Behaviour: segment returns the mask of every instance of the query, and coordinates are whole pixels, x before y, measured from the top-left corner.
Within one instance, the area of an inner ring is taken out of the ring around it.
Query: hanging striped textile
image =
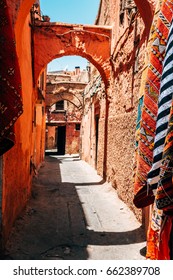
[[[157,186],[156,196],[152,210],[148,231],[147,238],[147,251],[146,258],[153,259],[170,259],[168,252],[169,252],[169,234],[168,230],[164,226],[165,212],[163,212],[163,206],[168,206],[168,200],[170,204],[170,201],[165,194],[165,190],[163,190],[163,186],[159,189],[156,182],[155,188]],[[157,143],[156,147],[158,147],[158,152],[160,146],[160,149],[162,145],[159,141],[159,137],[163,136],[164,132],[164,125],[167,126],[169,125],[164,124],[165,119],[164,117],[168,115],[170,111],[170,105],[172,102],[172,98],[171,93],[169,97],[164,94],[159,96],[159,106],[161,103],[161,107],[158,108],[158,115],[157,120],[159,120],[156,126],[156,134],[155,143]],[[165,85],[168,83],[171,85],[171,78],[166,80],[167,75],[171,74],[171,67],[170,62],[168,57],[171,53],[170,49],[172,48],[171,43],[172,26],[171,25],[166,51],[166,55],[164,61],[162,76],[161,83],[161,87],[160,92],[164,92],[170,87]],[[171,175],[168,169],[167,176],[163,177],[164,182],[164,186],[167,190],[168,184],[171,190],[172,188],[172,173]],[[165,174],[165,165],[161,165],[161,170],[160,174]],[[169,142],[166,148],[170,147],[170,133],[168,138],[165,143]],[[154,161],[157,158],[159,162],[159,157],[154,157]],[[164,139],[161,139],[162,143],[164,143]],[[163,235],[163,226],[164,228],[164,232],[165,234]],[[160,155],[161,160],[162,162],[162,155]],[[164,245],[163,242],[163,237],[164,235]],[[162,242],[159,240],[162,239]],[[151,186],[154,187],[154,185]]]
[[[160,83],[162,72],[162,63],[164,58],[168,35],[171,24],[173,12],[173,1],[167,0],[158,0],[152,27],[151,32],[152,47],[149,49],[150,53],[146,75],[143,75],[141,85],[144,97],[140,125],[140,133],[137,134],[138,138],[137,141],[138,148],[137,149],[137,163],[134,187],[135,196],[146,187],[147,181],[147,175],[151,168],[153,159],[154,137],[155,137],[156,123],[158,107],[158,99],[160,87]],[[156,206],[156,200],[154,204],[150,206],[151,212],[149,225],[147,233],[147,246],[146,259],[158,259],[159,245],[159,239],[162,221],[163,219],[163,211],[158,209]],[[145,192],[139,207],[146,201],[150,203],[152,199],[148,199],[149,192]]]
[[[152,168],[148,174],[148,184],[153,188],[151,189],[156,189],[157,187],[158,182],[160,178],[160,167],[162,162],[162,158],[165,139],[168,129],[168,124],[172,100],[173,88],[173,23],[171,26],[169,35],[166,49],[166,53],[163,65],[163,69],[161,81],[161,85],[159,98],[158,103],[158,112],[156,126],[156,133],[154,141],[153,160]]]
[[[146,79],[142,80],[142,88],[145,83],[144,98],[143,105],[140,124],[140,132],[138,140],[137,159],[137,168],[135,176],[135,180],[134,189],[136,196],[146,186],[147,182],[147,175],[151,168],[153,159],[154,137],[155,137],[156,123],[158,107],[158,99],[160,87],[160,83],[162,72],[162,63],[164,58],[168,35],[171,24],[173,12],[173,1],[167,0],[163,0],[161,1],[157,1],[157,7],[155,13],[154,19],[154,23],[151,30],[153,32],[152,41],[153,39],[152,47],[150,53],[148,66],[147,68]],[[146,259],[158,259],[159,243],[159,239],[162,221],[163,219],[163,211],[158,209],[156,206],[156,200],[150,208],[151,210],[150,221],[147,233],[147,246]],[[142,202],[148,200],[148,192],[146,192]]]
[[[146,132],[144,126],[143,128],[142,118],[145,118],[144,113],[144,109],[147,107],[143,105],[146,103],[146,87],[148,72],[148,68],[149,62],[152,58],[153,55],[151,51],[153,42],[157,35],[156,32],[156,28],[160,10],[163,0],[159,0],[156,7],[154,16],[150,32],[149,38],[145,52],[144,66],[141,78],[139,93],[138,108],[137,118],[136,123],[136,130],[135,137],[136,143],[135,141],[136,147],[135,152],[134,171],[134,194],[138,193],[145,183],[146,181],[147,173],[149,170],[151,165],[152,155],[150,152],[149,146],[146,141],[147,137],[144,136]],[[150,133],[151,137],[153,137],[153,133],[151,131]],[[149,131],[147,131],[147,132],[149,136]],[[146,157],[146,154],[148,154],[148,157]],[[159,63],[159,68],[161,67]]]
[[[173,1],[167,0],[163,0],[158,2],[158,4],[152,26],[151,31],[151,37],[152,45],[149,49],[150,53],[146,76],[144,75],[145,82],[142,80],[142,87],[144,90],[144,96],[141,116],[140,127],[140,131],[137,136],[138,137],[137,158],[134,183],[134,191],[136,195],[139,192],[141,188],[147,184],[147,175],[151,168],[153,159],[153,154],[154,140],[156,127],[156,123],[158,108],[158,99],[160,87],[160,83],[162,72],[162,63],[164,58],[168,35],[171,24],[173,12]]]
[[[171,107],[169,123],[166,138],[164,145],[163,155],[162,159],[162,163],[160,167],[160,180],[159,180],[157,189],[156,194],[156,202],[157,208],[167,211],[173,210],[173,186],[172,182],[173,162],[173,101]]]

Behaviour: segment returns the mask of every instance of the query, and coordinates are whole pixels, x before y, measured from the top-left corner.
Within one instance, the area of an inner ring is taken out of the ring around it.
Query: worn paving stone
[[[109,183],[103,181],[101,177],[97,175],[95,170],[75,155],[67,156],[47,156],[44,164],[40,170],[37,178],[33,180],[32,196],[25,210],[16,222],[9,239],[6,247],[5,258],[10,259],[29,260],[75,260],[80,259],[101,260],[137,260],[144,259],[142,252],[145,245],[144,231],[132,212],[118,197],[116,192]]]

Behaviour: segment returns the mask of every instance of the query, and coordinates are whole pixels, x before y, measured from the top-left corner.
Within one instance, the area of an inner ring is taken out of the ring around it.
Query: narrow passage
[[[144,259],[141,252],[145,245],[145,241],[144,232],[134,215],[122,201],[117,196],[116,192],[109,183],[103,181],[101,177],[96,174],[96,171],[85,162],[80,160],[77,155],[67,156],[46,156],[45,164],[41,168],[37,177],[33,181],[32,197],[26,209],[16,222],[9,239],[6,250],[6,258],[11,259],[66,260],[83,260],[90,259],[94,260],[129,259]]]

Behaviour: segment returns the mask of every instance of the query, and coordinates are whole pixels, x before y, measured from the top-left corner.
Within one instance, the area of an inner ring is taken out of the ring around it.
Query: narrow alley
[[[83,161],[76,155],[54,156],[47,156],[37,176],[34,178],[32,190],[32,197],[22,215],[17,220],[13,229],[6,247],[5,259],[42,260],[84,260],[88,259],[93,260],[126,259],[137,260],[144,259],[145,241],[144,232],[134,215],[129,209],[118,197],[116,192],[109,183],[103,181],[93,168]]]
[[[173,260],[173,94],[173,0],[93,0],[77,1],[11,0],[1,0],[0,5],[0,59],[2,67],[0,69],[0,231],[0,259],[5,260]]]

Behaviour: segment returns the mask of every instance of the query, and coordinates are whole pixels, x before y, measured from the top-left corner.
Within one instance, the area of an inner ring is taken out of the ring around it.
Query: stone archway
[[[97,68],[101,75],[106,85],[110,84],[109,83],[110,73],[111,68],[110,61],[110,53],[111,35],[112,27],[105,27],[84,25],[52,23],[39,21],[36,21],[33,28],[34,32],[34,61],[35,81],[37,81],[40,73],[46,66],[49,62],[56,58],[69,55],[76,55],[84,57],[88,60]]]
[[[35,53],[35,61],[34,65],[35,71],[35,81],[37,81],[39,75],[42,69],[53,59],[61,57],[65,55],[79,55],[89,60],[99,71],[107,87],[109,83],[110,69],[110,44],[111,30],[107,27],[102,27],[102,32],[98,32],[101,28],[98,26],[92,26],[88,27],[83,25],[68,25],[70,29],[64,24],[57,23],[53,25],[49,23],[38,22],[34,27],[34,31],[35,35],[34,37]],[[32,6],[36,1],[34,0],[20,0],[17,6],[15,1],[6,0],[9,1],[9,5],[15,5],[16,16],[12,15],[13,21],[15,25],[15,30],[16,36],[19,40],[16,41],[20,43],[20,37],[23,26],[26,18]],[[147,30],[149,30],[152,20],[153,13],[155,5],[154,0],[143,0],[141,5],[141,0],[134,0],[137,6],[145,24]],[[50,52],[50,44],[47,42],[46,44],[47,39],[51,37],[52,42],[54,41],[52,37],[54,33],[54,38],[59,36],[59,40],[56,40],[56,44],[60,43],[59,48],[56,49],[56,53]],[[40,57],[43,53],[47,54],[44,59]],[[89,48],[94,50],[95,48],[96,53],[89,51]],[[59,33],[58,25],[63,28]],[[39,57],[38,52],[39,50],[42,50]],[[92,39],[88,40],[89,33],[91,38]],[[42,43],[45,43],[45,46],[41,46]],[[69,48],[69,42],[72,45]],[[107,28],[107,35],[105,32]],[[58,34],[56,34],[56,28]],[[62,47],[63,42],[63,49]]]

